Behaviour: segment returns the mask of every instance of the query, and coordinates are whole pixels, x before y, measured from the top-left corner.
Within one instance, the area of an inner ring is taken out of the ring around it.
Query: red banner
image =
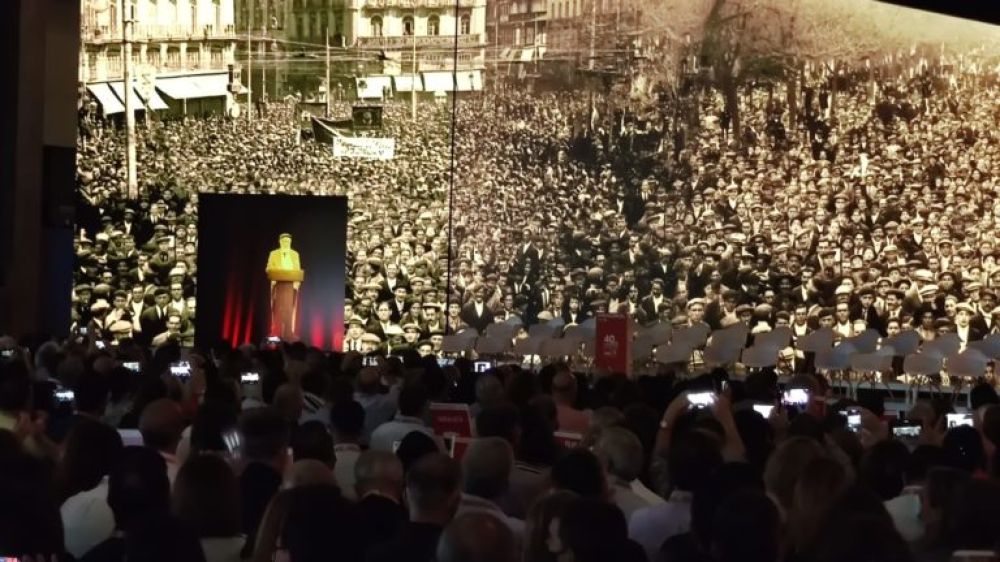
[[[470,438],[474,436],[473,418],[467,404],[431,403],[430,407],[431,421],[435,434],[443,436],[450,435]]]
[[[601,314],[597,316],[596,327],[596,347],[595,362],[597,367],[615,373],[631,374],[631,346],[630,321],[626,314]]]

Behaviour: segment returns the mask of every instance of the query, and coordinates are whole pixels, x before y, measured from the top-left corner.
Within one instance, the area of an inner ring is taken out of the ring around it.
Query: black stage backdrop
[[[199,345],[212,345],[221,339],[234,346],[250,343],[260,344],[268,334],[270,314],[270,288],[265,269],[270,251],[278,248],[280,233],[292,234],[292,249],[298,252],[305,277],[300,289],[297,324],[300,340],[309,345],[328,350],[341,348],[344,331],[344,313],[347,225],[347,198],[337,197],[201,194],[199,200],[197,278],[196,340]]]

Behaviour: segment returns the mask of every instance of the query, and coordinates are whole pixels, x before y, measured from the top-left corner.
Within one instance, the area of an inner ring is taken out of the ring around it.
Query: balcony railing
[[[450,48],[455,46],[456,40],[455,35],[442,35],[438,36],[396,36],[374,37],[361,37],[357,39],[356,46],[362,48],[380,48],[391,49],[412,48],[415,39],[417,48]],[[458,36],[458,47],[479,47],[485,45],[485,40],[483,34],[467,34]]]
[[[469,8],[479,5],[485,5],[485,0],[356,0],[359,9],[364,7],[373,9],[390,8],[454,8],[457,1],[459,7],[464,8]]]
[[[199,28],[194,28],[188,25],[157,25],[135,24],[133,31],[133,37],[135,41],[156,40],[190,40],[233,39],[236,35],[235,25],[218,26],[212,25],[206,25]],[[86,26],[81,29],[82,40],[86,43],[115,42],[122,40],[122,31],[119,25],[100,25],[98,26]]]
[[[206,25],[196,28],[186,25],[147,25],[139,24],[134,27],[134,36],[135,40],[152,39],[166,40],[203,39],[230,39],[236,36],[235,26],[231,24],[222,26]]]

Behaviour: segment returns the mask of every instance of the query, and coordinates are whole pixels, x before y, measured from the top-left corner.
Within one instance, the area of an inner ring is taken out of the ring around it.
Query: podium
[[[270,318],[269,336],[276,336],[285,341],[298,341],[297,316],[299,297],[295,284],[304,281],[304,270],[298,269],[296,270],[267,270],[268,279],[273,283],[270,296],[271,313]]]

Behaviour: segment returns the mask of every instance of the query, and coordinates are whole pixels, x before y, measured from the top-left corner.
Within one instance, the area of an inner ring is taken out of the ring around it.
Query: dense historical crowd
[[[418,124],[409,121],[401,104],[386,104],[384,135],[398,139],[397,157],[390,162],[335,159],[327,146],[302,138],[296,107],[277,104],[248,126],[214,117],[150,123],[139,130],[139,200],[125,198],[121,133],[89,118],[78,157],[80,186],[74,325],[112,341],[129,336],[147,344],[192,340],[196,310],[197,192],[342,194],[350,200],[347,350],[437,348],[430,339],[471,326],[482,333],[490,324],[514,318],[529,326],[542,320],[577,325],[603,311],[629,313],[639,324],[706,325],[717,330],[742,320],[761,331],[788,324],[797,338],[823,324],[847,338],[873,327],[883,335],[914,328],[925,342],[944,332],[957,332],[964,344],[998,331],[999,251],[992,237],[997,230],[998,72],[988,62],[959,64],[944,60],[884,68],[875,79],[859,69],[836,78],[808,75],[794,110],[763,86],[739,96],[742,130],[737,132],[720,93],[688,82],[650,107],[607,94],[525,93],[511,88],[457,101],[454,132],[450,128],[450,105],[421,105]],[[451,174],[452,142],[455,146],[455,172]]]

